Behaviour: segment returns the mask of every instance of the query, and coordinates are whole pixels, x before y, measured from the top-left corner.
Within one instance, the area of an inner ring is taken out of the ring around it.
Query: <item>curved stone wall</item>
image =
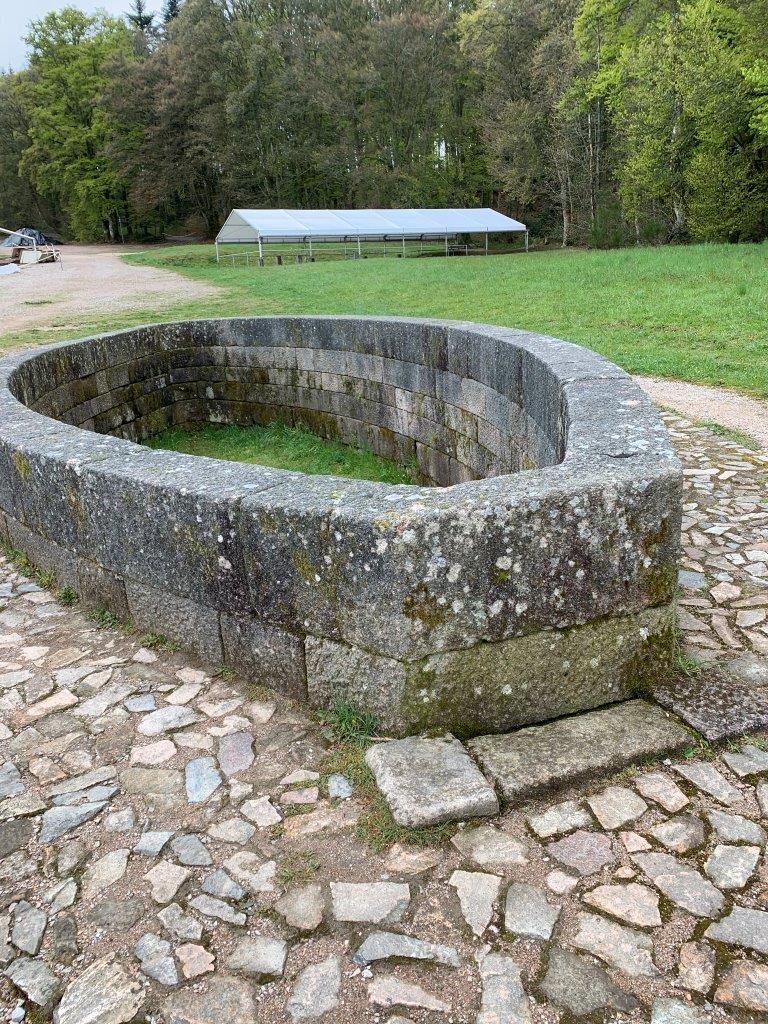
[[[681,495],[681,470],[653,407],[623,371],[587,350],[547,337],[493,326],[390,318],[279,317],[190,322],[143,327],[24,353],[0,363],[0,508],[7,539],[84,598],[193,648],[207,660],[232,664],[259,681],[322,707],[339,690],[372,709],[391,734],[440,726],[463,736],[539,721],[634,695],[667,665],[672,643]],[[264,423],[279,417],[416,466],[423,485],[398,486],[313,476],[147,449],[136,443],[167,427],[205,422]]]

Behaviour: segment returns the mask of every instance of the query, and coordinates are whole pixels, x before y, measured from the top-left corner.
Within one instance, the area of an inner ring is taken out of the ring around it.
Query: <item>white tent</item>
[[[237,209],[232,211],[216,238],[217,254],[219,245],[225,243],[256,243],[262,256],[262,243],[303,241],[308,243],[338,241],[360,241],[425,240],[448,239],[460,234],[483,234],[487,238],[489,233],[520,232],[527,234],[526,226],[489,208],[472,209],[369,209],[347,210],[287,210]]]

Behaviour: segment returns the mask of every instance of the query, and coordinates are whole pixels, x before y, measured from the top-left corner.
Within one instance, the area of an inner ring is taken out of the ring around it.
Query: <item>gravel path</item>
[[[635,381],[642,387],[657,404],[665,406],[694,419],[706,422],[714,422],[729,429],[742,432],[755,439],[763,449],[768,450],[768,403],[760,400],[723,389],[670,380],[646,377],[634,377]]]
[[[62,263],[26,267],[18,274],[2,278],[0,285],[0,332],[13,332],[52,325],[63,330],[81,330],[83,315],[103,316],[113,312],[144,308],[161,309],[189,300],[217,294],[217,288],[187,279],[175,273],[150,267],[132,266],[123,262],[119,255],[137,251],[137,246],[68,246],[62,248]]]

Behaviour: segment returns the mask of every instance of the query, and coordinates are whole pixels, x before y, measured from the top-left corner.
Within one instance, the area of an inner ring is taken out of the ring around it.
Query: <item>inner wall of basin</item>
[[[529,353],[491,334],[432,326],[369,321],[277,320],[193,322],[141,328],[54,349],[24,364],[12,385],[17,397],[38,412],[79,427],[141,443],[161,431],[204,424],[265,425],[277,420],[293,425],[303,424],[320,436],[365,449],[418,470],[422,483],[441,486],[555,464],[562,459],[564,444],[560,387],[547,367]]]

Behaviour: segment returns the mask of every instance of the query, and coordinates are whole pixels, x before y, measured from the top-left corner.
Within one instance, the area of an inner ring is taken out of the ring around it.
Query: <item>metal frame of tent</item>
[[[526,225],[489,208],[473,209],[424,209],[288,210],[233,209],[215,239],[217,264],[223,258],[219,246],[226,244],[256,244],[258,248],[253,253],[259,265],[264,266],[265,245],[276,243],[302,243],[309,261],[314,260],[313,244],[335,242],[344,244],[344,255],[348,255],[347,246],[353,244],[352,255],[356,258],[364,257],[363,241],[384,243],[376,255],[387,255],[386,246],[387,241],[397,243],[396,255],[407,255],[406,242],[418,242],[421,253],[425,242],[440,242],[446,256],[456,252],[469,253],[470,247],[456,244],[458,236],[477,234],[484,236],[484,251],[487,256],[489,249],[488,234],[513,232],[524,233],[526,252],[529,238]],[[304,253],[296,253],[296,262],[303,262]],[[242,253],[248,264],[251,253]]]
[[[31,254],[27,251],[29,247],[20,247],[19,264],[26,265],[47,262],[61,262],[61,253],[53,244],[38,245],[37,241],[34,236],[18,231],[14,231],[0,227],[0,234],[10,237],[17,236],[31,242]]]

